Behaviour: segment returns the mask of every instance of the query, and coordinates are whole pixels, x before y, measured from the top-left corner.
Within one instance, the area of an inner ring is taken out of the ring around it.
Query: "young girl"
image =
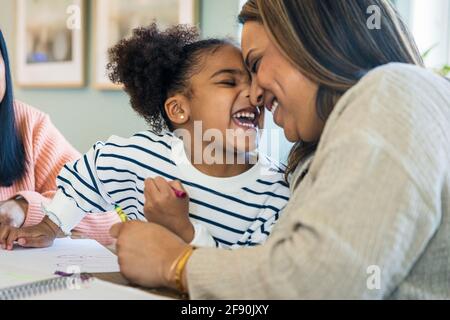
[[[258,132],[263,122],[263,110],[252,106],[249,101],[250,81],[240,50],[228,41],[213,39],[199,41],[197,29],[177,25],[161,33],[153,23],[150,27],[137,29],[131,38],[122,41],[110,51],[110,77],[114,82],[123,84],[130,97],[132,107],[150,123],[152,131],[138,133],[127,139],[114,136],[104,143],[98,143],[78,161],[66,165],[58,177],[59,190],[52,203],[45,208],[47,216],[38,226],[21,229],[11,229],[7,241],[10,249],[16,239],[21,246],[48,246],[59,233],[67,235],[87,213],[104,212],[120,206],[128,219],[149,221],[163,225],[194,245],[230,248],[260,244],[266,239],[289,197],[289,189],[284,180],[284,173],[280,166],[261,154],[257,154],[257,161],[253,162]],[[144,188],[152,194],[145,205]],[[190,196],[183,199],[183,190]]]

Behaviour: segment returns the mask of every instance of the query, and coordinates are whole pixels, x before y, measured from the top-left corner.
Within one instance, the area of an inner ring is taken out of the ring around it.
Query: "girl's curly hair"
[[[134,110],[148,122],[154,131],[159,132],[166,128],[173,130],[171,123],[165,111],[164,105],[167,99],[177,93],[185,94],[189,97],[191,93],[190,78],[199,71],[202,63],[202,57],[204,53],[212,53],[223,46],[231,44],[228,40],[220,39],[214,39],[200,40],[198,29],[184,25],[176,25],[164,31],[160,31],[156,23],[152,23],[149,27],[134,29],[132,37],[122,40],[109,50],[109,62],[107,66],[109,77],[113,83],[123,84],[127,93],[130,97],[130,102]]]

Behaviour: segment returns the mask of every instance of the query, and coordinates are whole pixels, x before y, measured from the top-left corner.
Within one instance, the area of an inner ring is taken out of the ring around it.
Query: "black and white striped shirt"
[[[253,168],[238,176],[227,178],[218,178],[205,175],[195,168],[187,158],[182,141],[170,133],[160,135],[147,131],[135,135],[130,138],[112,137],[105,143],[99,142],[90,151],[77,161],[66,165],[58,177],[58,191],[53,201],[46,209],[54,215],[65,232],[72,230],[87,213],[97,214],[114,210],[114,205],[119,205],[131,220],[145,220],[143,209],[144,205],[144,182],[146,178],[162,177],[168,180],[179,180],[188,192],[190,199],[189,211],[196,233],[193,243],[199,246],[214,246],[228,248],[257,245],[265,241],[289,199],[290,194],[288,185],[284,181],[284,172],[281,166],[264,156],[260,156],[258,162]]]

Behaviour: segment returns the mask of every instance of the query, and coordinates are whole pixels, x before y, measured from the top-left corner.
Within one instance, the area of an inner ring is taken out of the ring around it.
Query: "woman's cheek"
[[[281,121],[283,122],[287,132],[289,134],[287,137],[290,142],[297,142],[301,140],[302,138],[300,134],[300,130],[302,120],[299,114],[299,109],[295,110],[284,108],[279,108],[281,112],[280,111]]]
[[[6,88],[5,70],[3,62],[1,59],[1,55],[0,58],[0,103],[3,99],[5,94]]]
[[[6,88],[5,84],[4,79],[0,79],[0,102],[2,102],[5,94]]]
[[[280,106],[276,111],[274,115],[273,115],[275,123],[284,130],[284,133],[288,141],[293,142],[297,142],[299,139],[298,135],[296,131],[296,126],[295,121],[292,116],[286,115],[286,110],[285,110]]]
[[[285,125],[285,134],[288,141],[293,143],[297,142],[301,140],[301,138],[298,131],[297,132],[297,127],[293,120],[289,120]]]

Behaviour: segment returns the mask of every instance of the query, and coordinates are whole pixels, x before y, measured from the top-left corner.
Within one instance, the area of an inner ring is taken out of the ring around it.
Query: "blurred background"
[[[106,139],[113,134],[124,136],[128,136],[138,131],[147,129],[145,122],[136,116],[130,107],[127,96],[119,90],[101,90],[93,85],[94,81],[93,76],[95,67],[93,50],[95,39],[93,30],[94,20],[94,12],[91,0],[86,0],[86,15],[85,47],[86,57],[84,69],[86,81],[84,87],[71,89],[65,88],[42,88],[38,89],[15,87],[15,97],[49,114],[55,124],[71,143],[81,152],[87,151],[96,141]],[[427,66],[445,74],[449,71],[450,57],[450,0],[393,0],[393,1],[412,30],[421,51],[426,57]],[[219,37],[228,36],[239,40],[240,34],[240,28],[236,19],[238,13],[245,0],[199,0],[199,23],[204,37]],[[13,76],[16,74],[16,41],[15,36],[17,7],[14,0],[0,0],[0,27],[5,35],[9,50]],[[284,161],[287,156],[290,147],[280,130],[274,142],[280,146],[279,150],[269,151],[274,157]],[[267,123],[267,128],[275,128],[269,116]],[[40,58],[40,56],[30,57],[31,60]],[[60,48],[62,53],[65,48]],[[66,58],[61,54],[61,59]]]

